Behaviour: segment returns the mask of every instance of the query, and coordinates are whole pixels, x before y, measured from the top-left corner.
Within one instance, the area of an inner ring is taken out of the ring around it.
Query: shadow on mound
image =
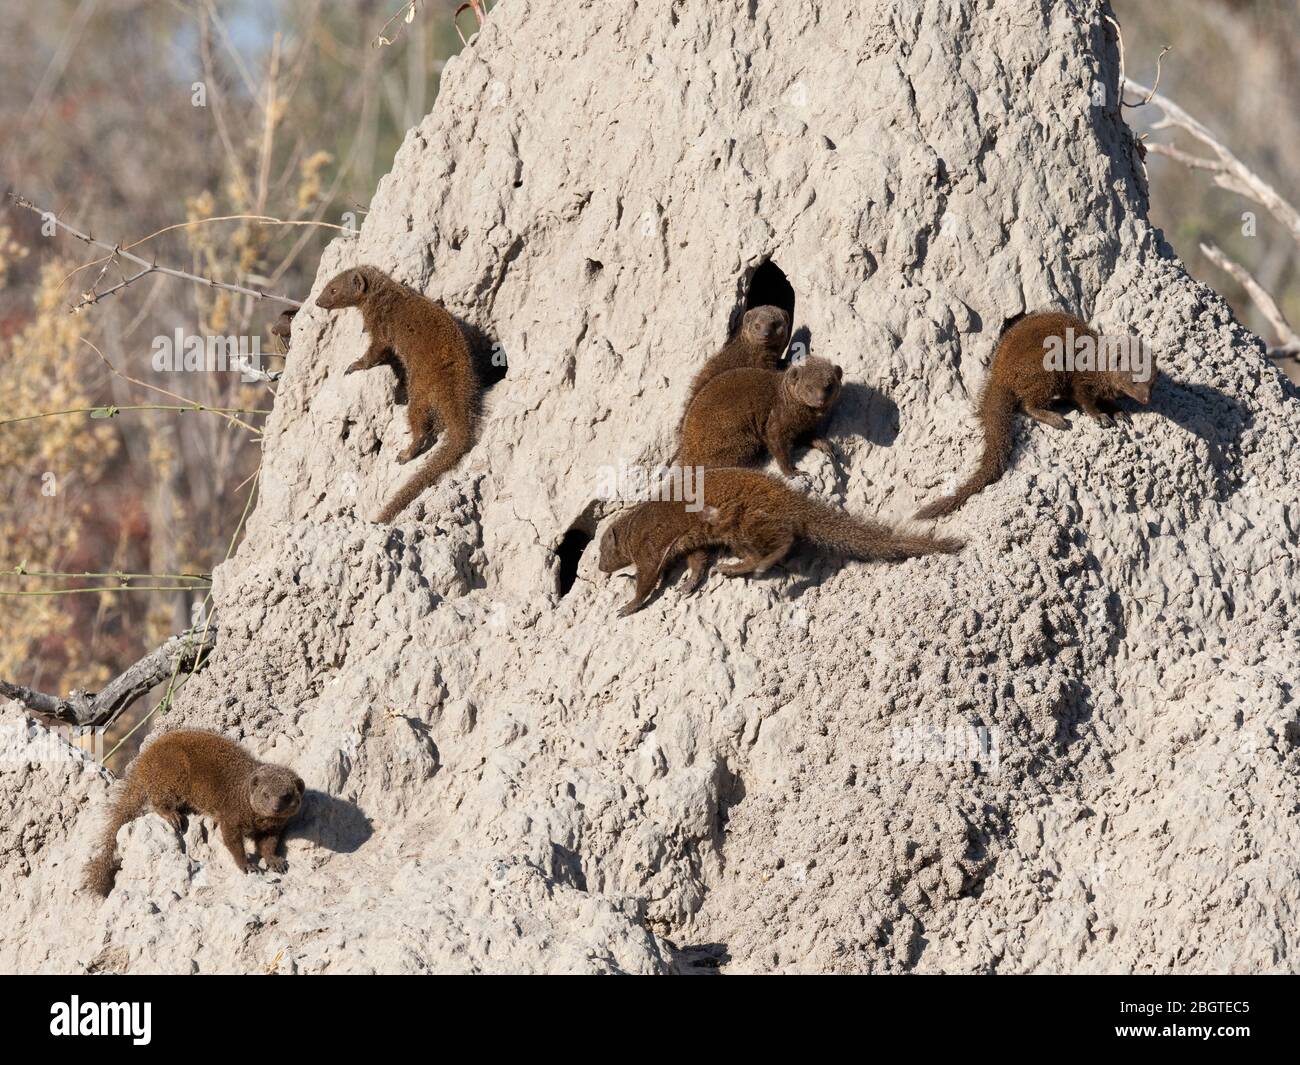
[[[1216,493],[1221,501],[1239,490],[1242,478],[1241,437],[1254,419],[1247,407],[1230,396],[1208,385],[1188,383],[1162,376],[1153,391],[1149,409],[1164,416],[1204,441],[1208,448],[1215,475]]]
[[[356,804],[330,795],[324,792],[309,789],[305,794],[302,813],[286,832],[286,839],[306,839],[317,845],[339,853],[351,853],[359,849],[373,835],[373,828],[369,819]]]

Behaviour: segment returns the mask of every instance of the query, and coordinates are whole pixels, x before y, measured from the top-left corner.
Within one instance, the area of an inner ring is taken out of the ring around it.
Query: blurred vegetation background
[[[420,0],[409,23],[402,0],[49,0],[9,7],[0,47],[0,184],[97,238],[124,245],[185,222],[132,249],[146,260],[304,300],[325,242],[358,225],[406,130],[429,112],[445,59],[462,46],[453,21],[454,0]],[[79,414],[0,425],[0,590],[43,593],[0,597],[0,678],[60,695],[75,687],[93,691],[167,637],[202,619],[203,582],[136,581],[150,586],[194,585],[178,592],[47,593],[105,583],[15,576],[14,569],[173,574],[208,573],[225,557],[255,483],[260,437],[216,415],[148,410],[95,419]],[[43,233],[40,215],[0,202],[0,421],[50,411],[109,404],[176,403],[109,370],[84,337],[121,373],[214,407],[269,409],[272,385],[242,383],[237,372],[157,374],[152,369],[153,338],[175,334],[259,337],[264,354],[277,350],[267,330],[286,307],[154,274],[70,314],[91,288],[101,293],[138,271],[64,234]],[[262,224],[230,215],[266,216],[294,224]],[[466,12],[459,23],[467,36],[477,24]]]
[[[405,131],[428,113],[445,58],[462,46],[452,16],[458,0],[420,0],[412,9],[398,0],[48,0],[10,7],[0,48],[0,184],[99,238],[126,244],[174,226],[133,249],[163,264],[304,299],[322,246],[343,227],[357,226]],[[0,425],[0,591],[46,592],[98,583],[17,576],[17,570],[208,574],[229,550],[256,482],[259,436],[213,414],[125,410],[110,419],[77,414]],[[174,402],[136,382],[157,384],[209,406],[255,409],[272,405],[271,384],[241,384],[238,373],[155,374],[150,359],[153,338],[174,333],[261,337],[264,352],[275,350],[267,331],[284,307],[154,274],[70,314],[87,291],[105,292],[135,271],[65,235],[43,235],[39,215],[0,203],[0,421],[74,407]],[[1128,75],[1149,85],[1166,44],[1160,90],[1195,116],[1294,205],[1300,201],[1300,6],[1293,0],[1112,0],[1123,30]],[[194,581],[181,591],[0,596],[0,678],[46,691],[94,690],[167,637],[200,620],[206,591]],[[1167,158],[1148,155],[1153,217],[1194,274],[1228,296],[1240,317],[1273,345],[1278,340],[1239,286],[1201,256],[1197,243],[1209,237],[1250,272],[1300,325],[1297,245],[1267,212]],[[1147,106],[1124,111],[1139,133],[1160,116]],[[1246,209],[1258,216],[1256,236],[1242,233]],[[228,215],[269,216],[288,224],[260,224]],[[91,341],[128,380],[114,373],[81,338]],[[468,37],[475,21],[467,12],[459,24]]]

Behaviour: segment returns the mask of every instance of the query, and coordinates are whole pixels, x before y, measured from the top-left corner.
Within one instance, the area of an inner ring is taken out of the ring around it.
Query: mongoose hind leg
[[[728,576],[738,576],[750,574],[761,575],[787,555],[793,546],[795,538],[794,532],[780,522],[759,520],[746,531],[745,541],[734,545],[740,557],[739,561],[721,565],[720,570]]]
[[[398,457],[398,462],[405,463],[411,461],[431,444],[433,439],[432,426],[433,408],[426,398],[411,396],[408,405],[408,420],[411,436],[411,443]]]
[[[181,812],[179,804],[170,796],[152,799],[151,806],[179,835],[183,836],[186,829],[186,822]]]
[[[1061,430],[1069,429],[1069,422],[1060,414],[1049,410],[1027,406],[1024,412],[1036,420],[1051,427]]]

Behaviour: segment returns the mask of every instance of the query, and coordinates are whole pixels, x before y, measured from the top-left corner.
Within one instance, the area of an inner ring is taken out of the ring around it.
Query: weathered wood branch
[[[1230,259],[1212,242],[1200,242],[1200,249],[1208,260],[1235,279],[1242,287],[1260,312],[1273,328],[1279,339],[1279,346],[1269,349],[1269,357],[1278,358],[1300,355],[1300,336],[1291,326],[1274,299],[1244,267]]]
[[[83,727],[109,725],[134,701],[181,670],[196,668],[216,644],[217,625],[209,623],[206,627],[196,627],[171,638],[138,661],[96,693],[73,690],[66,699],[0,680],[0,698],[16,700],[29,710],[66,724]]]
[[[1140,94],[1161,111],[1163,117],[1151,127],[1157,131],[1173,127],[1183,130],[1212,151],[1214,158],[1191,155],[1170,145],[1146,142],[1149,151],[1166,156],[1184,165],[1212,173],[1215,184],[1249,198],[1264,207],[1287,228],[1293,238],[1300,244],[1300,212],[1277,192],[1275,188],[1249,168],[1204,125],[1166,97],[1151,90],[1126,77],[1123,86]]]

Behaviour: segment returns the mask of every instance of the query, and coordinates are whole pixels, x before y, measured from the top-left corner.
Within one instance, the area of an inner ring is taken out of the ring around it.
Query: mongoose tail
[[[424,466],[399,489],[383,508],[376,519],[380,523],[390,523],[428,488],[435,484],[438,479],[457,465],[473,444],[473,432],[468,427],[461,429],[448,431]]]
[[[977,469],[957,491],[927,505],[916,514],[917,519],[937,518],[953,513],[972,496],[997,480],[1004,471],[1011,450],[1013,417],[1019,402],[1015,393],[1005,385],[990,381],[982,396],[978,415],[984,438],[982,455]]]
[[[147,800],[146,795],[127,779],[114,788],[116,792],[102,836],[99,848],[87,865],[84,874],[84,886],[101,897],[108,897],[114,886],[118,865],[115,855],[117,835],[122,826],[139,816],[144,810]]]
[[[956,553],[965,543],[957,538],[931,536],[926,534],[903,532],[878,523],[859,519],[833,508],[808,500],[801,516],[802,535],[807,539],[861,561],[897,560],[933,554]]]

